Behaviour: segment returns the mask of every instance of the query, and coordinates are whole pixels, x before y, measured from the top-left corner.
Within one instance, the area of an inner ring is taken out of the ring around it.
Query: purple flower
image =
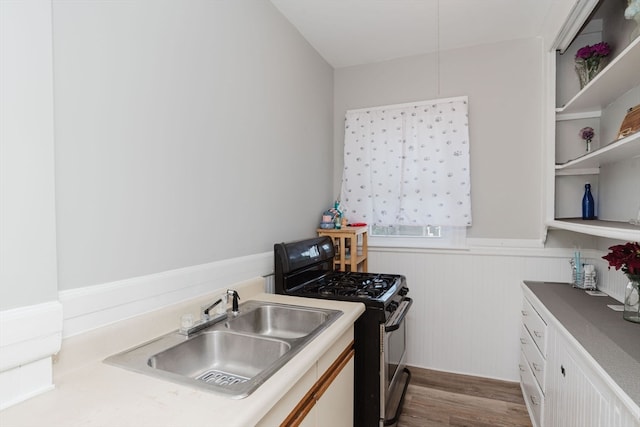
[[[591,46],[584,46],[578,50],[576,54],[576,58],[585,59],[591,58],[592,52]]]
[[[594,135],[594,129],[590,127],[585,127],[580,130],[579,134],[583,140],[590,141],[593,139]]]
[[[593,55],[596,56],[605,57],[609,55],[611,50],[609,44],[605,42],[601,42],[591,46],[591,47]]]
[[[580,59],[587,60],[587,59],[601,57],[599,58],[605,57],[609,55],[611,51],[610,45],[606,42],[602,42],[592,45],[588,45],[581,48],[577,51],[576,55],[576,59]]]

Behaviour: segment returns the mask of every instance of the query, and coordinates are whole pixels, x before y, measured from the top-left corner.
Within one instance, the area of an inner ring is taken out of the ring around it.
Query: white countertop
[[[71,349],[65,353],[65,339],[58,371],[55,375],[55,389],[0,412],[1,427],[44,426],[72,427],[77,426],[192,426],[201,425],[248,426],[257,423],[345,332],[349,329],[364,310],[364,304],[259,293],[255,293],[249,299],[341,310],[344,314],[339,318],[247,398],[234,400],[218,394],[173,383],[103,363],[105,357],[131,347],[130,341],[141,343],[162,334],[154,331],[145,338],[138,332],[135,338],[129,337],[131,327],[145,329],[148,324],[153,331],[154,320],[167,315],[167,309],[122,322],[103,331],[97,331],[90,337],[80,337],[69,342]],[[125,345],[112,345],[120,339]],[[171,311],[174,318],[180,309]],[[200,298],[194,306],[206,299]],[[168,325],[177,325],[173,319]]]

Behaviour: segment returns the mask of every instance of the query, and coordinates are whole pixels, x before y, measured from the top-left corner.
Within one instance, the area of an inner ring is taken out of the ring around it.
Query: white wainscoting
[[[165,272],[98,285],[58,292],[63,308],[64,321],[63,326],[63,338],[69,337],[119,321],[183,301],[194,298],[224,287],[256,277],[271,274],[273,270],[273,252],[268,252],[249,256],[224,260],[216,262],[173,270]]]
[[[519,323],[522,295],[519,284],[524,280],[570,282],[570,260],[573,250],[499,247],[455,251],[378,248],[369,248],[369,272],[405,274],[414,303],[407,319],[408,332],[407,361],[409,365],[445,371],[513,381],[518,381]],[[582,250],[582,256],[587,262],[595,264],[601,281],[600,286],[617,299],[622,299],[625,281],[621,272],[607,272],[607,263],[599,259],[604,253]]]
[[[61,344],[62,318],[62,307],[56,300],[45,303],[12,309],[0,312],[0,410],[25,400],[53,388],[52,375],[52,355],[59,351]]]

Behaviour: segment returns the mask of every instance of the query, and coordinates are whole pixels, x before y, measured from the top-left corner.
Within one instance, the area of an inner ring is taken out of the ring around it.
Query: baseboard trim
[[[213,262],[109,283],[76,289],[59,291],[59,299],[63,306],[63,339],[101,327],[135,316],[203,295],[212,291],[259,276],[264,276],[273,273],[273,252],[259,254]]]
[[[369,253],[405,253],[438,254],[456,256],[489,256],[512,257],[549,258],[572,258],[575,250],[566,248],[548,248],[532,246],[518,246],[500,245],[500,241],[496,241],[494,245],[480,246],[482,245],[470,246],[465,249],[448,249],[426,248],[376,247],[369,247]],[[599,251],[588,249],[582,249],[581,252],[584,258],[600,259],[601,255]]]
[[[23,365],[0,373],[0,411],[55,388],[52,381],[52,357],[47,357],[40,360]],[[42,420],[45,425],[47,420]]]
[[[539,249],[544,248],[544,242],[540,239],[505,239],[483,238],[467,238],[467,245],[471,248],[529,248],[535,248]]]
[[[62,305],[55,301],[29,306],[21,307],[0,312],[0,410],[16,404],[53,388],[52,375],[52,356],[60,350],[62,338]]]
[[[0,312],[0,372],[4,371],[48,357],[58,352],[61,344],[62,320],[62,306],[57,300],[45,303],[7,310]]]

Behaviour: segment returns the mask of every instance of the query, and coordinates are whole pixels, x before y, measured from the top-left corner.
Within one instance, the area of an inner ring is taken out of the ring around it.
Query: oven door
[[[408,383],[408,379],[403,382],[403,372],[405,367],[406,349],[406,326],[405,317],[413,302],[410,298],[406,297],[381,328],[381,336],[383,336],[383,350],[381,356],[381,425],[393,425],[397,422]]]

